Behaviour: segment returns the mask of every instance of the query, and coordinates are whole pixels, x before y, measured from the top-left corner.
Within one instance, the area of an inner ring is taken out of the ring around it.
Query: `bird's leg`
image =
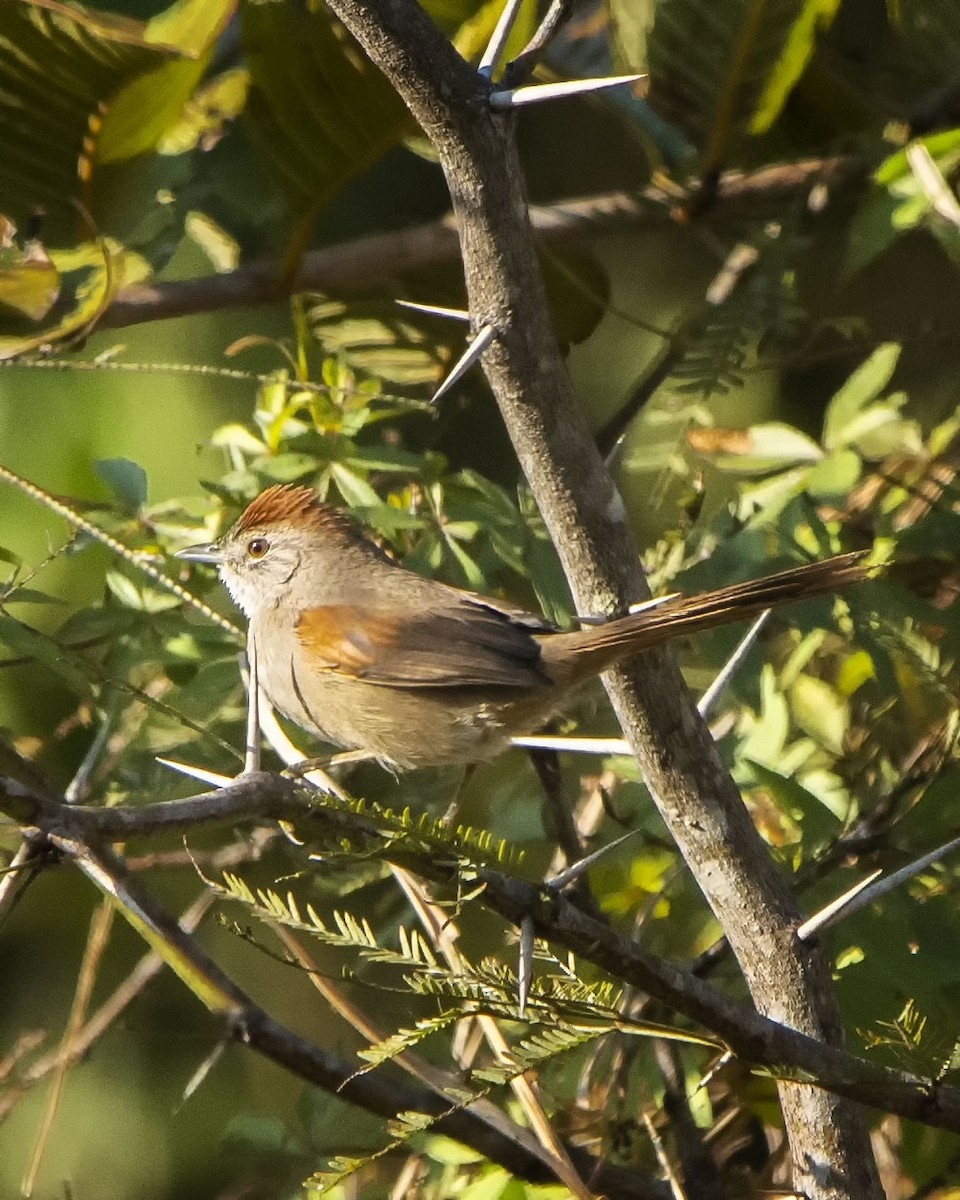
[[[454,825],[460,806],[477,768],[477,763],[469,763],[466,767],[455,792],[442,818],[443,825],[449,829]]]

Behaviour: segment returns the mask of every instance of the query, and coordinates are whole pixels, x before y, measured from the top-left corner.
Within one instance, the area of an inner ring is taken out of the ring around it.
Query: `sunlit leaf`
[[[360,475],[350,470],[341,463],[333,462],[328,466],[332,476],[341,495],[350,507],[356,507],[375,506],[379,504],[379,497],[375,491]]]
[[[76,213],[68,208],[71,199],[83,201],[93,210],[91,184],[97,162],[124,160],[153,147],[165,129],[178,117],[205,67],[201,57],[229,14],[229,0],[188,0],[147,23],[92,10],[10,0],[0,6],[0,71],[5,83],[0,95],[0,208],[22,219],[39,206],[66,216],[70,226],[77,227]],[[162,44],[152,40],[157,31],[165,35]]]
[[[805,0],[803,8],[792,29],[780,56],[769,77],[750,124],[750,133],[757,134],[766,132],[777,119],[790,92],[803,73],[813,53],[818,32],[829,27],[837,13],[841,0]]]
[[[187,216],[185,224],[186,232],[202,249],[216,271],[222,273],[235,270],[239,264],[240,250],[238,243],[220,225],[205,214],[191,211]]]
[[[780,760],[789,730],[789,713],[786,699],[778,688],[775,674],[771,666],[765,666],[760,676],[761,698],[761,710],[758,715],[745,718],[746,736],[739,747],[742,758],[755,762],[774,764]]]
[[[756,772],[758,782],[792,820],[801,826],[805,843],[814,846],[837,834],[839,825],[837,817],[824,805],[820,799],[797,779],[757,762],[751,762],[751,767]]]
[[[477,60],[487,47],[504,7],[504,0],[486,0],[457,30],[452,39],[454,45],[465,59],[469,61]],[[517,55],[527,43],[536,28],[538,7],[535,0],[522,0],[502,57],[501,66]],[[429,1],[424,6],[429,12],[432,5]]]
[[[842,753],[845,735],[850,725],[849,707],[845,699],[827,683],[810,675],[800,674],[789,690],[790,707],[794,719],[801,728],[815,738],[835,754]]]
[[[173,155],[182,154],[199,146],[203,150],[211,150],[223,134],[225,125],[241,113],[245,104],[249,85],[249,73],[243,68],[236,68],[224,72],[196,90],[183,107],[178,121],[165,130],[157,146],[158,153]]]
[[[954,225],[935,215],[934,198],[913,170],[908,157],[909,146],[890,155],[875,172],[873,189],[856,211],[850,233],[846,269],[851,273],[864,267],[886,250],[897,238],[923,224],[936,235],[943,234],[942,243],[951,250],[957,241],[957,232]],[[952,129],[925,136],[910,145],[920,145],[929,155],[936,169],[947,180],[953,179],[960,161],[960,130]]]
[[[391,300],[370,300],[346,302],[319,296],[309,306],[307,313],[310,330],[325,352],[353,368],[399,386],[434,386],[443,373],[444,343],[429,335],[412,314],[400,308]],[[450,338],[457,338],[458,329],[450,329]]]
[[[708,429],[687,431],[687,440],[694,450],[709,456],[711,461],[718,469],[746,473],[766,473],[774,469],[792,466],[799,463],[818,463],[823,457],[823,451],[818,444],[795,428],[781,423],[764,423],[741,430]]]
[[[827,449],[833,449],[850,440],[846,435],[846,431],[851,422],[860,414],[864,407],[877,397],[891,380],[902,349],[897,343],[885,343],[877,348],[863,364],[851,375],[830,401],[824,423],[823,441]]]
[[[0,304],[13,309],[32,321],[40,321],[48,314],[59,296],[60,278],[57,268],[48,255],[37,242],[27,246],[22,254],[12,248],[0,251]]]
[[[247,427],[236,423],[218,427],[210,438],[210,445],[236,449],[250,455],[261,455],[269,452],[269,447],[262,441],[254,436]]]
[[[92,326],[124,279],[124,257],[113,243],[86,243],[72,250],[50,250],[50,258],[59,278],[59,288],[55,303],[44,315],[42,323],[12,318],[4,323],[4,333],[0,338],[0,359],[6,359],[69,337]]]

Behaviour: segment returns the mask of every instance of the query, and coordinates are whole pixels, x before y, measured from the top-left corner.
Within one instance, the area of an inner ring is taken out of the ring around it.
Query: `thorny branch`
[[[213,982],[220,1009],[253,1048],[276,1058],[283,1034],[127,875],[125,863],[101,844],[117,839],[137,839],[253,820],[296,821],[304,833],[378,844],[389,861],[436,884],[455,888],[465,864],[416,844],[416,836],[397,838],[390,824],[332,800],[318,801],[317,791],[279,775],[261,771],[213,793],[134,808],[69,806],[34,794],[13,780],[0,778],[0,811],[20,822],[33,844],[51,843],[83,869],[92,861],[112,880],[115,889],[126,889],[159,931],[176,943],[177,951]],[[469,867],[480,901],[518,928],[525,918],[532,919],[537,935],[598,965],[614,977],[640,989],[720,1037],[745,1062],[783,1079],[816,1081],[817,1086],[856,1101],[924,1123],[960,1132],[960,1090],[873,1063],[766,1018],[700,979],[696,975],[649,952],[615,932],[562,895],[490,867]],[[315,1048],[295,1038],[277,1060],[316,1082],[324,1071],[340,1085],[350,1072],[337,1076],[326,1055],[320,1069]],[[356,1103],[380,1113],[379,1099],[368,1097],[362,1088],[354,1094]],[[306,1067],[296,1062],[301,1051],[306,1054]],[[258,1030],[270,1031],[261,1043]]]

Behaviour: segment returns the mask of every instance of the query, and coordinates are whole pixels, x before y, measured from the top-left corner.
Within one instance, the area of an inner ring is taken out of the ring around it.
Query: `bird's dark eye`
[[[268,552],[270,544],[267,538],[258,536],[250,539],[246,547],[248,557],[255,560],[262,559]]]

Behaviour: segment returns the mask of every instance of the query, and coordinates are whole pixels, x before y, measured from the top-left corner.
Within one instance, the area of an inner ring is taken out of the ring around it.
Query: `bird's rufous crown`
[[[241,535],[255,529],[281,525],[320,532],[338,532],[356,539],[358,535],[350,517],[322,501],[316,491],[308,487],[288,484],[274,484],[254,499],[237,521],[234,532]]]

